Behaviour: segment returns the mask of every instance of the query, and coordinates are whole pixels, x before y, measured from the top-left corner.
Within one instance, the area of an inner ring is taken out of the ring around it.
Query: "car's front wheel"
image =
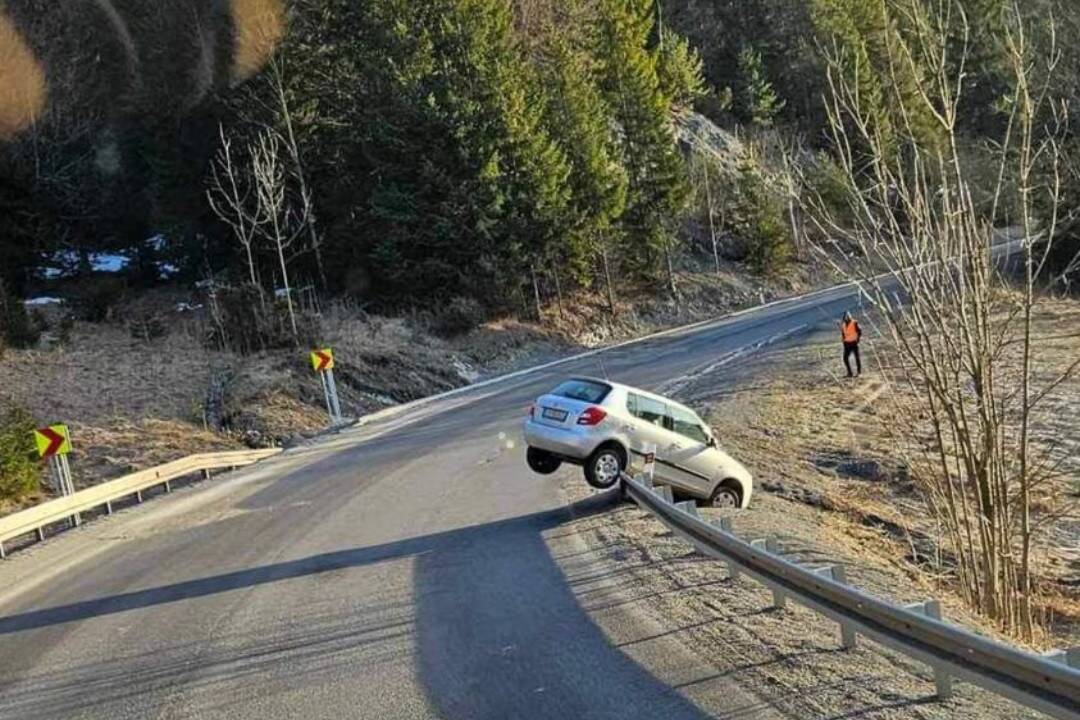
[[[530,469],[535,472],[542,475],[548,475],[552,474],[558,470],[562,463],[557,457],[546,451],[532,447],[528,447],[526,454],[527,463]]]
[[[622,473],[626,466],[626,455],[619,447],[612,445],[607,445],[599,448],[589,457],[584,466],[585,476],[589,485],[598,489],[609,489],[619,482]]]
[[[742,500],[740,491],[729,481],[717,486],[710,499],[710,504],[714,507],[718,508],[737,509],[741,507]]]

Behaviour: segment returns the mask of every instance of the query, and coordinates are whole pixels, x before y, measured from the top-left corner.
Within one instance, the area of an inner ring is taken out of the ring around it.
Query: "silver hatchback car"
[[[643,456],[648,445],[656,447],[655,477],[657,481],[721,507],[746,508],[752,493],[752,477],[745,467],[720,449],[711,429],[690,409],[669,399],[631,387],[593,378],[572,378],[538,399],[530,409],[525,425],[526,457],[529,468],[540,474],[552,474],[565,462],[583,466],[586,479],[591,486],[601,489],[613,487],[635,456]]]

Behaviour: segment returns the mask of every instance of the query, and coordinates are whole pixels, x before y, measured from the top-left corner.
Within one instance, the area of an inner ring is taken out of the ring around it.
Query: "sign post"
[[[311,352],[312,368],[319,374],[323,389],[329,416],[332,424],[340,424],[342,420],[340,405],[333,373],[334,365],[334,358],[332,349],[326,348]]]
[[[66,425],[60,424],[56,424],[37,429],[33,433],[39,456],[48,460],[54,488],[57,493],[65,497],[75,493],[70,467],[67,456],[71,451],[70,433]],[[76,526],[80,525],[81,519],[80,514],[76,513],[72,516],[72,523]]]

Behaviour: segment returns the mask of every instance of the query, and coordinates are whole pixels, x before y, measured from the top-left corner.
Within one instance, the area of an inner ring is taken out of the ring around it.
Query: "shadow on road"
[[[676,720],[707,717],[702,711],[618,649],[589,618],[553,557],[542,533],[562,523],[614,504],[614,492],[572,505],[555,524],[543,515],[528,516],[506,525],[486,525],[459,536],[436,552],[418,556],[414,568],[420,677],[433,706],[448,720],[522,718],[591,719],[660,718]]]
[[[635,717],[702,718],[701,711],[613,646],[578,604],[542,535],[573,520],[609,511],[618,501],[615,493],[605,493],[564,508],[408,540],[291,560],[261,567],[0,617],[0,636],[259,586],[408,556],[416,558],[413,619],[419,679],[433,706],[446,718],[631,718]],[[162,657],[145,658],[134,667],[118,658],[118,667],[86,666],[54,674],[24,678],[2,694],[29,716],[64,709],[91,690],[95,696],[115,698],[113,690],[135,695],[165,681],[176,669]],[[202,682],[250,676],[267,663],[295,661],[295,654],[317,655],[333,646],[336,653],[361,638],[351,626],[310,644],[277,637],[264,648],[248,646],[247,652],[216,658],[206,657]]]
[[[2,617],[0,634],[8,635],[401,558],[413,556],[415,577],[412,619],[418,676],[432,704],[444,718],[624,718],[628,717],[703,718],[699,709],[614,647],[578,603],[543,538],[543,533],[571,521],[608,511],[618,503],[615,493],[607,493],[555,510],[372,547],[352,549]],[[59,711],[86,700],[86,692],[115,701],[117,691],[132,697],[168,680],[177,667],[165,649],[157,658],[145,658],[132,667],[128,657],[110,669],[96,664],[53,674],[25,677],[2,693],[27,716]],[[205,660],[202,682],[216,683],[257,674],[266,664],[295,662],[299,652],[322,665],[373,630],[344,626],[308,644],[300,638],[277,638],[265,648],[249,645],[243,652]]]
[[[526,528],[537,535],[544,530],[558,526],[570,518],[578,518],[607,511],[617,502],[610,493],[593,497],[567,507],[479,526],[471,527],[374,546],[326,553],[299,559],[80,602],[0,617],[0,635],[29,630],[217,594],[297,578],[459,547],[473,536],[488,537]]]

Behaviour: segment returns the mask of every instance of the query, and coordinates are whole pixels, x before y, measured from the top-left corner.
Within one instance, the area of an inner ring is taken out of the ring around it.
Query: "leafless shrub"
[[[259,225],[265,220],[253,206],[252,191],[248,169],[235,156],[231,140],[226,136],[223,126],[219,126],[221,144],[212,167],[207,196],[208,202],[215,215],[229,226],[245,253],[251,284],[257,287],[258,283],[254,253],[254,244],[259,235]]]
[[[1039,630],[1032,552],[1044,523],[1065,509],[1053,490],[1056,465],[1031,439],[1045,396],[1078,367],[1076,362],[1059,378],[1037,387],[1033,370],[1043,359],[1031,323],[1041,301],[1037,284],[1057,220],[1060,192],[1058,107],[1047,94],[1058,56],[1055,50],[1040,58],[1016,10],[1005,36],[1016,90],[1010,100],[1008,130],[1000,140],[996,188],[989,209],[972,199],[976,180],[962,159],[957,127],[964,64],[970,47],[956,48],[949,38],[968,37],[962,3],[898,0],[886,6],[913,31],[886,43],[893,76],[887,86],[897,109],[893,138],[887,138],[866,99],[842,69],[842,48],[829,56],[827,101],[833,145],[848,186],[842,220],[834,199],[812,191],[802,196],[806,214],[819,232],[810,234],[816,250],[841,273],[860,282],[900,355],[885,373],[900,397],[900,389],[923,399],[923,423],[898,414],[890,431],[899,439],[898,448],[944,528],[960,592],[973,608],[997,622],[1004,631],[1032,639]],[[1017,189],[1013,234],[1021,264],[1017,290],[1004,275],[991,246],[1001,237],[1002,211],[1010,181]],[[941,143],[919,142],[927,136],[914,126],[914,116],[931,116],[941,134]],[[899,73],[918,78],[914,95],[901,96]]]
[[[255,253],[256,242],[261,239],[273,252],[278,265],[280,289],[275,282],[275,297],[283,297],[293,336],[298,341],[300,336],[294,299],[294,289],[290,283],[289,262],[305,250],[298,243],[308,227],[312,205],[306,191],[299,202],[294,201],[290,186],[295,177],[282,160],[282,139],[274,130],[267,128],[260,132],[248,149],[249,162],[242,164],[234,157],[230,140],[222,133],[222,145],[214,164],[207,193],[209,204],[217,216],[228,225],[246,253],[251,286],[260,287],[256,270]]]

